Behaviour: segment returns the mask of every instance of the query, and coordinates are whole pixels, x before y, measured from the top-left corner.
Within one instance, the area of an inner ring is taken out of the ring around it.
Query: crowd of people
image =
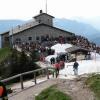
[[[45,61],[45,57],[51,55],[52,55],[56,52],[55,51],[51,49],[51,46],[55,45],[57,43],[61,43],[61,44],[65,43],[69,43],[76,46],[86,49],[90,52],[96,52],[100,54],[100,47],[95,44],[96,43],[91,42],[86,38],[82,36],[75,35],[74,37],[70,38],[65,37],[61,36],[55,38],[53,37],[49,37],[48,35],[41,38],[41,42],[38,38],[37,41],[34,42],[30,41],[32,42],[21,43],[16,45],[18,46],[23,50],[29,52],[33,52],[31,51],[36,50],[38,52],[39,56],[39,60],[44,61]],[[60,55],[60,56],[55,57],[57,58],[52,57],[50,60],[50,63],[57,69],[57,73],[59,73],[59,69],[65,68],[64,67],[65,64],[64,64],[66,60],[66,56],[64,56]]]
[[[100,46],[97,46],[95,43],[91,42],[86,38],[85,37],[76,35],[71,41],[71,42],[73,45],[77,45],[78,46],[86,49],[90,51],[94,52],[94,51],[100,54]]]
[[[35,42],[31,42],[33,41],[29,42],[29,41],[25,43],[23,42],[24,43],[14,44],[16,45],[23,50],[27,52],[33,52],[31,51],[35,50],[39,53],[40,57],[40,59],[44,59],[42,58],[45,57],[49,55],[53,55],[55,52],[55,51],[51,49],[51,46],[55,45],[57,43],[70,43],[79,47],[85,48],[86,49],[91,52],[91,51],[94,52],[94,51],[100,54],[100,47],[95,44],[96,43],[88,42],[90,41],[86,38],[81,36],[76,36],[78,35],[74,36],[73,38],[69,38],[61,36],[55,38],[47,36],[46,37],[42,37],[41,41],[37,39],[37,41]]]
[[[40,57],[39,56],[39,60],[44,61],[46,56],[51,55],[52,55],[56,52],[55,51],[51,49],[51,46],[55,45],[57,43],[62,43],[60,44],[66,43],[70,43],[79,47],[81,47],[94,52],[94,51],[100,54],[100,46],[98,46],[94,43],[90,42],[87,38],[81,36],[77,36],[77,35],[72,38],[69,38],[61,36],[55,38],[47,36],[44,38],[43,36],[40,42],[37,38],[37,41],[33,42],[31,40],[31,42],[29,41],[25,43],[26,42],[20,43],[22,42],[18,43],[16,43],[15,42],[14,47],[18,47],[27,52],[33,52],[31,51],[36,50],[38,53]],[[55,58],[53,56],[50,60],[51,65],[53,65],[56,70],[57,75],[56,78],[59,74],[59,70],[64,68],[65,66],[65,62],[67,58],[66,59],[66,55],[60,55]],[[7,91],[5,87],[2,83],[1,81],[0,83],[0,100],[2,99],[3,100],[8,100],[7,93]],[[78,68],[79,64],[75,61],[74,65],[73,66],[74,74],[77,75],[78,73]]]
[[[38,40],[35,42],[29,41],[25,43],[25,42],[17,44],[19,47],[26,51],[29,51],[30,52],[35,49],[39,50],[39,52],[44,52],[49,49],[50,49],[51,46],[57,43],[63,43],[61,44],[66,43],[70,43],[77,46],[84,48],[90,51],[94,52],[94,51],[100,54],[100,46],[97,46],[95,43],[91,42],[86,38],[82,36],[75,35],[74,37],[70,38],[65,37],[61,36],[57,37],[53,38],[55,37],[49,37],[48,35],[44,37],[42,36],[41,40],[36,39]]]
[[[51,55],[52,55],[56,52],[55,51],[51,49],[51,46],[55,45],[57,43],[70,43],[79,47],[81,47],[87,49],[90,53],[91,51],[95,52],[94,51],[100,54],[100,48],[98,45],[97,47],[95,43],[88,42],[90,41],[86,38],[81,36],[77,36],[77,35],[72,38],[69,38],[69,39],[66,37],[60,36],[55,38],[51,37],[52,38],[48,37],[50,36],[42,37],[41,41],[38,40],[38,38],[36,42],[31,42],[33,41],[24,43],[17,44],[21,49],[27,52],[32,52],[33,50],[37,51],[39,55],[39,59],[37,60],[44,61],[45,61],[45,57]],[[68,61],[68,59],[67,55],[60,55],[59,57],[59,55],[55,58],[52,57],[50,60],[50,63],[54,65],[54,67],[57,67],[59,64],[59,68],[63,68],[64,66],[62,67],[60,66],[62,62],[64,63],[67,59]]]

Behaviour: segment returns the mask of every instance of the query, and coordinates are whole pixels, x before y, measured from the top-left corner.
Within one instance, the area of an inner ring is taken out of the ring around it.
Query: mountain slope
[[[80,22],[74,20],[64,19],[54,19],[54,26],[60,28],[74,33],[78,35],[81,35],[89,39],[89,40],[94,42],[100,45],[100,31],[99,31],[92,26],[91,25]]]
[[[80,22],[90,24],[91,25],[96,29],[100,31],[100,16],[97,16],[88,18],[78,17],[74,17],[70,18]]]
[[[11,28],[21,24],[25,22],[21,20],[0,20],[0,33],[10,30]]]
[[[99,31],[92,26],[88,24],[85,24],[85,23],[74,20],[64,19],[54,19],[53,22],[54,22],[54,26],[59,28],[62,29],[72,32],[78,35],[81,35],[88,38],[89,40],[94,42],[99,45],[100,45],[100,31]],[[7,31],[13,27],[18,26],[16,25],[20,25],[27,22],[20,20],[0,20],[0,33]]]

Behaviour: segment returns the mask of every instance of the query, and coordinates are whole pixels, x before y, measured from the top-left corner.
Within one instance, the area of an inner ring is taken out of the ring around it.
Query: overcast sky
[[[48,13],[58,18],[70,18],[78,16],[79,17],[89,18],[90,17],[100,16],[100,0],[47,0],[48,8]],[[42,9],[44,13],[45,11],[45,5],[46,0],[0,0],[0,20],[3,19],[21,19],[26,20],[30,19],[34,16],[38,14],[40,9]]]

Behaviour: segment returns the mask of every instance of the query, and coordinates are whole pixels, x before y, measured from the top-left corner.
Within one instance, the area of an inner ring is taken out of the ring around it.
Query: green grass
[[[57,86],[52,86],[48,88],[43,91],[37,96],[36,96],[35,100],[71,100],[71,98],[67,95],[59,91],[56,87]]]
[[[9,55],[11,51],[10,48],[1,48],[0,51],[0,62],[1,62]]]
[[[95,74],[91,76],[87,79],[86,83],[91,89],[95,94],[96,98],[96,100],[100,100],[100,74],[96,74],[95,76]]]

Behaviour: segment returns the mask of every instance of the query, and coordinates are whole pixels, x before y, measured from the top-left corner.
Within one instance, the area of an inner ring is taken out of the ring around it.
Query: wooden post
[[[94,51],[95,53],[95,63],[96,61],[96,50]]]
[[[54,68],[52,73],[53,79],[55,74],[55,70]]]
[[[36,72],[34,72],[34,80],[35,84],[37,84],[36,79]]]
[[[47,75],[47,79],[49,79],[49,72],[47,67],[46,71]]]
[[[23,82],[23,77],[21,73],[20,77],[21,87],[21,89],[24,89]]]
[[[52,73],[53,79],[54,77],[54,70]]]
[[[44,68],[42,71],[42,78],[44,75]]]

